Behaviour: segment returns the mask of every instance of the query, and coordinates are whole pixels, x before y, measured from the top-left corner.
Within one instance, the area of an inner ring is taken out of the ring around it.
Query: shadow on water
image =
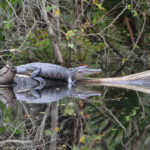
[[[144,93],[136,92],[136,86],[132,84],[132,90],[127,90],[123,89],[106,87],[98,85],[96,86],[86,85],[83,83],[77,84],[71,88],[65,83],[54,81],[56,82],[50,81],[51,84],[45,88],[39,89],[35,87],[28,86],[23,81],[21,85],[17,84],[12,87],[14,88],[0,89],[0,118],[1,116],[0,125],[0,132],[1,136],[0,143],[0,147],[7,149],[49,149],[72,149],[76,150],[81,149],[102,149],[107,150],[112,149],[139,150],[143,149],[148,150],[150,142],[149,136],[150,132],[150,120],[149,115],[150,111],[149,107],[150,103],[149,95]],[[148,90],[148,85],[146,89]],[[144,92],[142,87],[142,92]]]

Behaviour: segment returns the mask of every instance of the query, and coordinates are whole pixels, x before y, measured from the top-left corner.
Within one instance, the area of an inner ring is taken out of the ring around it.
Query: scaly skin
[[[19,66],[16,67],[17,71],[17,74],[31,75],[32,78],[37,77],[48,78],[53,79],[64,80],[71,84],[73,80],[74,81],[81,79],[83,79],[85,76],[101,72],[101,69],[90,69],[86,66],[84,66],[73,68],[68,69],[64,67],[58,65],[46,63],[31,63],[27,64]]]
[[[17,71],[17,74],[31,75],[32,78],[33,76],[33,78],[37,76],[39,77],[55,79],[64,80],[69,82],[70,83],[72,82],[71,77],[70,71],[64,67],[58,65],[46,63],[31,63],[27,64],[19,66],[16,67]]]
[[[61,83],[62,84],[58,83],[58,84],[45,88],[44,88],[40,90],[36,90],[32,89],[24,91],[18,90],[21,87],[13,89],[15,94],[15,96],[18,100],[25,101],[31,103],[48,103],[52,102],[57,101],[66,97],[70,97],[83,99],[87,99],[88,97],[97,96],[101,96],[101,94],[99,92],[90,90],[85,88],[86,87],[80,86],[74,86],[70,89],[68,89],[68,87],[67,83],[63,83],[65,82]]]

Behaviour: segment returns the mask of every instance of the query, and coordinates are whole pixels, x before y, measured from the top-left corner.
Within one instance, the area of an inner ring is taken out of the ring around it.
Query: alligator
[[[32,72],[32,69],[30,75],[20,74],[15,74],[16,69],[12,66],[8,65],[6,66],[0,70],[0,83],[4,84],[9,82],[13,80],[12,88],[17,98],[17,99],[33,103],[46,103],[56,101],[65,97],[75,97],[79,98],[84,99],[91,96],[100,96],[100,93],[97,93],[83,89],[78,87],[77,84],[83,85],[85,80],[86,85],[87,84],[89,80],[91,86],[91,80],[93,83],[94,79],[83,80],[79,82],[74,86],[69,87],[66,81],[68,81],[69,82],[67,78],[56,78],[60,76],[54,75],[57,77],[53,78],[48,78],[52,76],[47,76],[43,74],[43,78],[39,76],[31,77],[34,70]],[[99,85],[101,85],[119,87],[127,88],[135,90],[144,92],[145,93],[150,93],[150,71],[147,71],[139,73],[123,77],[113,78],[109,78],[95,79],[95,82],[99,83]],[[72,75],[71,77],[72,81],[74,81],[82,78],[85,74],[83,76],[82,72],[83,70],[85,71],[86,69],[91,73],[90,69],[84,66],[83,67],[79,67],[75,68],[65,69],[70,71]],[[94,70],[95,69],[92,69],[92,75]],[[27,70],[28,73],[31,70]],[[60,80],[55,80],[57,79],[62,79]],[[80,75],[81,72],[81,77]]]
[[[85,78],[85,76],[86,76],[101,72],[101,69],[91,69],[86,66],[82,66],[74,68],[70,68],[68,69],[62,66],[57,65],[48,63],[41,63],[37,62],[35,63],[31,63],[23,65],[18,66],[16,67],[17,73],[17,74],[30,75],[34,79],[35,77],[39,77],[51,79],[63,80],[69,82],[67,83],[72,84],[73,81],[79,80]]]
[[[7,84],[12,81],[14,82],[13,86],[15,85],[22,87],[27,87],[32,88],[38,90],[38,89],[42,89],[48,85],[54,85],[59,81],[67,81],[71,83],[77,80],[84,79],[79,82],[80,84],[101,85],[117,87],[122,87],[127,88],[134,89],[148,93],[149,93],[150,79],[150,72],[149,70],[147,71],[122,77],[111,78],[85,79],[85,76],[88,75],[97,73],[101,71],[101,69],[90,69],[86,67],[88,66],[83,66],[75,68],[71,68],[67,69],[63,67],[56,65],[44,63],[35,63],[31,63],[29,68],[28,64],[16,67],[16,69],[11,65],[6,65],[4,68],[0,69],[0,84]],[[44,67],[39,67],[40,66],[40,65],[45,66],[52,66],[47,68],[49,74],[47,74]],[[72,86],[67,86],[71,89]],[[38,67],[36,67],[35,68],[36,64]],[[17,71],[17,74],[14,73]],[[29,74],[27,75],[24,74]],[[32,68],[31,65],[32,64]]]

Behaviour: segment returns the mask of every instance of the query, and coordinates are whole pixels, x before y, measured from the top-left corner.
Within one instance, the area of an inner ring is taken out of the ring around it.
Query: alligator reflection
[[[92,91],[88,89],[83,86],[82,87],[83,83],[89,85],[88,80],[84,80],[75,85],[76,86],[68,87],[68,86],[67,82],[60,81],[56,80],[44,80],[46,81],[46,85],[41,82],[40,83],[35,80],[34,80],[28,76],[17,76],[17,80],[15,77],[14,82],[17,83],[13,85],[13,91],[12,93],[11,89],[7,90],[4,89],[0,90],[0,94],[1,98],[2,101],[6,101],[3,99],[7,99],[9,102],[12,98],[14,93],[16,99],[27,102],[34,103],[48,103],[60,100],[66,97],[70,97],[83,99],[87,99],[88,97],[97,96],[101,96],[100,92],[94,91]],[[133,89],[131,90],[140,91],[146,93],[150,93],[150,84],[135,85],[130,83],[127,84],[118,82],[117,84],[117,82],[114,84],[110,82],[111,83],[100,83],[94,84],[96,83],[90,83],[90,85],[95,85],[102,86],[100,85],[106,86],[110,86],[120,88]],[[38,79],[38,81],[42,81],[40,80]]]
[[[23,101],[29,102],[32,103],[48,103],[60,100],[66,97],[71,97],[76,98],[85,99],[89,97],[96,96],[101,96],[100,92],[92,91],[80,85],[72,86],[73,87],[68,87],[68,85],[66,82],[54,80],[47,80],[47,82],[48,84],[44,87],[40,89],[38,88],[42,86],[40,85],[39,85],[35,87],[29,86],[25,81],[20,83],[25,83],[23,84],[16,84],[13,86],[13,90],[16,97],[16,99]]]
[[[9,105],[8,101],[11,101],[15,95],[17,99],[27,102],[31,104],[23,103],[15,103],[6,109],[2,109],[0,110],[1,120],[1,129],[3,126],[5,134],[2,136],[3,141],[0,141],[1,146],[7,146],[8,142],[13,144],[17,147],[20,147],[21,142],[26,149],[30,149],[29,147],[36,149],[57,149],[63,147],[62,149],[73,149],[78,145],[81,150],[83,147],[93,149],[99,148],[103,149],[102,145],[110,146],[114,149],[119,146],[118,150],[125,146],[125,149],[141,149],[143,146],[143,140],[147,140],[149,136],[150,120],[149,118],[150,108],[149,98],[145,93],[142,101],[140,95],[130,91],[122,91],[117,93],[115,89],[108,91],[104,98],[100,97],[91,101],[61,101],[59,107],[57,102],[50,104],[50,102],[58,101],[66,96],[85,99],[88,97],[97,95],[100,96],[99,92],[92,91],[82,86],[85,82],[81,82],[75,86],[69,88],[67,83],[61,81],[49,80],[46,81],[46,85],[43,86],[42,81],[38,77],[38,81],[32,79],[24,76],[24,77],[14,79],[15,84],[13,85],[11,89],[0,89],[0,98],[4,103]],[[145,84],[135,84],[135,82],[130,82],[134,88],[142,87]],[[45,105],[36,105],[33,103],[49,103]],[[81,143],[82,138],[86,138],[85,143]],[[118,82],[118,86],[121,86],[123,82]],[[113,86],[116,84],[107,83],[109,85]],[[0,108],[4,108],[4,105],[0,105]],[[98,84],[98,88],[103,84]],[[149,88],[148,84],[144,88]],[[90,86],[94,84],[90,82]],[[9,136],[13,134],[13,138]],[[88,143],[92,143],[90,147]],[[125,82],[126,87],[128,82]]]

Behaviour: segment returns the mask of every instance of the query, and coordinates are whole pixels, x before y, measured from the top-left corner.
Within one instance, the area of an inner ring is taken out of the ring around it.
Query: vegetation
[[[149,56],[150,42],[150,2],[146,0],[82,0],[0,0],[0,52],[1,62],[11,61],[15,65],[33,62],[42,62],[57,63],[67,67],[71,67],[86,64],[94,68],[102,68],[103,72],[100,76],[104,77],[115,76],[120,76],[150,69]],[[36,112],[40,112],[35,118],[34,114],[26,114],[28,111],[24,108],[35,108],[30,104],[11,104],[7,107],[7,103],[0,103],[0,108],[2,112],[0,131],[1,135],[0,144],[10,148],[19,147],[33,147],[37,142],[39,147],[47,149],[50,145],[59,149],[71,149],[76,150],[81,149],[85,150],[92,149],[137,149],[141,149],[149,144],[149,106],[149,99],[147,95],[136,93],[132,91],[127,91],[112,89],[112,90],[101,88],[97,89],[105,92],[102,98],[95,97],[91,100],[85,101],[66,99],[62,100],[59,104],[59,110],[57,110],[57,103],[53,103],[53,107],[49,105],[37,105],[36,108],[41,108]],[[57,113],[61,114],[57,120]],[[21,109],[25,110],[22,113]],[[50,111],[53,114],[49,115]],[[53,121],[53,127],[51,124]],[[57,143],[51,141],[57,141]]]

